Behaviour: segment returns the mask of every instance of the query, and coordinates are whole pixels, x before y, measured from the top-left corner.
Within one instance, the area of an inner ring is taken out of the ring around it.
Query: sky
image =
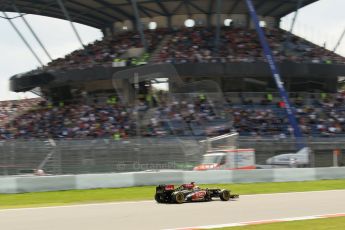
[[[293,32],[294,33],[316,44],[322,45],[326,44],[326,48],[333,50],[333,49],[345,27],[345,16],[344,12],[345,6],[345,0],[322,0],[303,8],[299,12]],[[0,18],[0,96],[0,100],[13,100],[33,97],[32,93],[15,93],[9,91],[9,78],[15,74],[22,73],[37,68],[39,64],[13,29],[7,20]],[[33,15],[27,15],[26,18],[53,58],[61,57],[77,49],[82,48],[73,32],[69,22],[63,20],[41,16]],[[86,44],[102,38],[102,34],[100,30],[87,26],[75,23],[77,29],[81,37],[84,44]],[[38,53],[44,63],[47,63],[49,60],[34,39],[20,18],[12,20],[24,35],[24,36],[33,47],[36,53]],[[281,28],[290,30],[291,23],[294,13],[281,18]],[[345,56],[345,37],[336,52]],[[16,16],[16,14],[9,14],[9,16]]]

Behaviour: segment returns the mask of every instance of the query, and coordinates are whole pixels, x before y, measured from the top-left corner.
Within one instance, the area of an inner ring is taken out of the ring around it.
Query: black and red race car
[[[155,200],[159,203],[176,203],[180,204],[185,202],[204,201],[211,201],[213,197],[219,198],[223,201],[227,201],[233,199],[239,198],[239,194],[231,194],[229,190],[216,188],[211,189],[207,188],[205,189],[201,189],[193,183],[187,184],[183,184],[177,188],[173,185],[159,185],[156,187]]]

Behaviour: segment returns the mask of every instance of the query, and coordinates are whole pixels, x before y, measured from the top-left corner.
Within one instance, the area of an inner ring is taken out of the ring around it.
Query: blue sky
[[[312,42],[322,45],[326,42],[327,49],[333,49],[342,32],[345,28],[345,16],[344,12],[345,6],[345,0],[321,0],[300,10],[295,26],[294,33]],[[38,63],[5,19],[0,19],[0,50],[2,55],[0,55],[0,100],[19,99],[33,96],[29,93],[14,93],[9,91],[8,87],[9,77],[15,74],[28,71],[37,67]],[[81,47],[68,22],[61,20],[47,17],[32,15],[28,15],[26,18],[39,36],[52,56],[55,58],[61,57],[70,52]],[[76,24],[78,30],[85,45],[86,44],[102,37],[100,30],[79,24]],[[49,60],[40,48],[36,43],[33,37],[23,24],[20,18],[14,20],[15,23],[45,63]],[[293,13],[282,19],[281,24],[282,28],[289,29],[291,24]],[[345,56],[345,38],[336,52]]]

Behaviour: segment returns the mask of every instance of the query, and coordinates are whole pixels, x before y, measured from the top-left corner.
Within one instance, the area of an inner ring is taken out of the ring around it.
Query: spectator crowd
[[[247,101],[237,105],[233,105],[230,100],[219,109],[214,109],[218,102],[202,97],[178,100],[165,99],[158,96],[155,104],[151,101],[141,100],[134,106],[123,105],[119,102],[105,103],[97,102],[89,104],[83,103],[64,103],[58,106],[52,106],[40,99],[32,99],[0,102],[0,139],[29,138],[109,138],[120,139],[138,135],[145,136],[194,135],[214,135],[226,132],[232,127],[242,135],[254,136],[277,135],[281,137],[291,136],[291,128],[288,124],[283,105],[277,105],[270,100],[258,104]],[[265,61],[260,43],[255,30],[241,28],[225,27],[221,28],[219,41],[215,40],[216,28],[194,27],[192,28],[145,30],[144,34],[147,42],[147,49],[144,57],[147,62],[150,57],[153,63],[209,63],[248,62]],[[139,64],[127,57],[127,52],[132,48],[142,48],[142,43],[139,34],[128,31],[117,35],[113,39],[106,38],[88,45],[82,49],[50,62],[46,68],[52,70],[62,69],[85,68],[97,65],[111,66],[114,61],[125,59],[128,64]],[[311,103],[306,103],[302,100],[295,100],[297,118],[303,134],[314,136],[329,136],[345,134],[345,108],[344,104],[345,96],[342,92],[335,96],[324,97]],[[288,61],[302,63],[322,63],[329,64],[336,63],[345,64],[345,58],[280,29],[265,29],[265,33],[277,62]]]
[[[19,113],[24,112],[28,110],[33,108],[34,106],[39,104],[40,101],[43,101],[39,98],[36,98],[32,99],[16,100],[4,101],[0,101],[0,126],[5,124],[9,122],[11,118],[17,117]]]
[[[24,101],[22,106],[17,102],[15,107],[12,107],[11,102],[0,102],[2,112],[6,108],[15,108],[22,111],[6,123],[3,115],[1,116],[0,131],[0,139],[25,138],[112,138],[116,139],[127,138],[134,136],[156,136],[161,137],[175,135],[219,135],[233,129],[240,133],[240,135],[257,137],[268,136],[277,136],[284,138],[292,135],[292,131],[285,114],[285,110],[279,103],[269,102],[248,105],[240,104],[231,104],[230,99],[219,108],[219,102],[211,100],[202,95],[198,97],[186,97],[182,100],[158,98],[148,101],[143,99],[137,102],[135,106],[124,105],[119,102],[97,102],[90,104],[74,103],[57,106],[49,106],[46,102],[32,101]],[[327,136],[345,135],[345,108],[344,104],[345,94],[341,92],[335,96],[329,96],[319,99],[315,99],[310,103],[306,103],[302,100],[295,100],[296,114],[303,134],[307,136]],[[37,106],[25,112],[22,108],[32,106],[32,102]]]
[[[197,28],[186,28],[178,30],[172,33],[172,37],[163,47],[159,55],[155,60],[156,62],[187,63],[246,62],[265,61],[262,49],[255,30],[251,29],[224,27],[221,31],[220,38],[217,45],[215,38],[216,33],[215,28],[195,27]],[[304,63],[325,63],[329,64],[334,63],[345,63],[345,58],[336,54],[280,29],[265,29],[266,36],[276,60],[280,62],[285,61]]]
[[[207,63],[248,62],[265,61],[260,43],[255,30],[250,29],[227,27],[223,27],[220,32],[220,38],[218,42],[215,40],[216,28],[194,27],[192,28],[146,30],[145,29],[144,34],[147,44],[147,48],[144,62],[160,63],[164,62],[173,63]],[[71,53],[62,58],[57,59],[49,63],[45,68],[49,70],[64,69],[72,69],[85,68],[95,66],[110,66],[118,60],[122,60],[128,65],[138,65],[126,54],[129,49],[143,47],[139,34],[135,32],[128,31],[116,35],[114,38],[105,38],[101,41],[97,41]],[[345,58],[283,30],[279,29],[269,29],[265,28],[265,32],[273,53],[278,62],[288,61],[302,63],[324,63],[329,64],[336,63],[345,64]]]
[[[96,41],[93,43],[86,46],[82,49],[77,50],[67,55],[63,58],[56,59],[49,63],[48,64],[47,69],[72,69],[85,68],[94,66],[98,65],[109,66],[117,59],[122,59],[122,57],[127,56],[126,53],[129,49],[134,48],[143,48],[139,34],[132,32],[126,32],[118,35],[112,39],[106,38],[100,41]],[[147,44],[147,52],[150,53],[154,50],[161,40],[166,33],[166,29],[159,29],[155,31],[147,30],[144,33]]]

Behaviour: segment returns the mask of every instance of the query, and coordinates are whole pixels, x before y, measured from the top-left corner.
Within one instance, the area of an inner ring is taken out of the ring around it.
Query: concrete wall
[[[22,177],[16,178],[16,187],[17,193],[20,193],[36,191],[46,191],[65,190],[69,190],[76,189],[76,177],[72,175],[65,175],[63,176],[56,176],[28,177]]]
[[[327,179],[338,179],[345,178],[345,167],[339,167],[337,168],[315,168],[273,169],[251,170],[242,170],[232,171],[228,170],[212,171],[182,171],[160,172],[145,172],[123,173],[97,174],[91,174],[56,176],[39,176],[17,177],[4,177],[0,178],[0,193],[22,193],[27,192],[50,191],[80,189],[111,188],[153,185],[173,183],[176,184],[187,183],[193,181],[200,183],[244,183],[267,182],[307,181]]]
[[[4,178],[0,178],[0,193],[17,193],[17,184],[16,177],[2,177]]]
[[[90,189],[97,188],[118,187],[131,187],[136,185],[134,178],[134,173],[112,173],[108,174],[86,174],[78,175],[74,176],[76,180],[75,181],[75,189]]]

